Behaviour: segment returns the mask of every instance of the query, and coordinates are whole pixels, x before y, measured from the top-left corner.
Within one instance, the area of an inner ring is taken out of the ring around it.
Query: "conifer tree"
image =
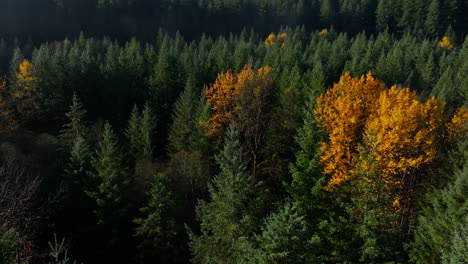
[[[451,254],[449,250],[457,250],[451,249],[450,240],[457,240],[460,238],[455,238],[459,226],[467,216],[468,209],[468,205],[466,197],[466,191],[468,188],[468,142],[466,139],[459,143],[457,150],[452,155],[451,169],[447,172],[449,176],[449,180],[447,184],[437,188],[436,186],[427,193],[427,201],[418,218],[418,223],[415,232],[415,241],[411,244],[410,253],[410,259],[415,263],[441,263],[443,254],[447,254],[446,258]],[[449,263],[452,263],[448,260],[443,260]]]
[[[439,19],[440,13],[440,5],[439,0],[432,0],[429,5],[426,17],[425,26],[426,31],[428,35],[432,38],[437,38],[440,32],[440,23]]]
[[[442,264],[453,264],[468,263],[468,258],[467,254],[468,250],[468,215],[467,215],[454,233],[454,235],[450,243],[450,248],[442,253]]]
[[[19,68],[19,66],[24,59],[24,56],[21,50],[18,47],[14,50],[12,58],[10,62],[9,75],[9,79],[10,83],[15,83],[17,74],[18,74]]]
[[[241,256],[241,240],[251,237],[258,228],[258,218],[261,202],[256,194],[254,178],[248,172],[246,163],[246,159],[239,141],[239,133],[232,124],[227,132],[224,148],[217,159],[221,172],[214,178],[213,182],[209,187],[209,192],[211,197],[211,201],[200,201],[197,207],[197,218],[200,222],[201,228],[201,235],[196,235],[190,232],[190,246],[192,251],[194,263],[238,263]]]
[[[153,141],[156,125],[157,119],[154,114],[150,107],[149,103],[146,103],[142,111],[141,115],[140,132],[141,142],[141,146],[140,155],[146,158],[151,157],[153,153],[154,139]]]
[[[139,258],[146,261],[150,260],[168,264],[170,260],[176,257],[178,252],[172,251],[177,245],[177,241],[173,241],[179,234],[181,230],[176,226],[175,211],[181,208],[176,208],[175,195],[172,190],[172,186],[168,177],[162,174],[158,174],[153,177],[151,188],[147,193],[149,199],[146,205],[141,208],[142,217],[135,219],[134,222],[137,225],[135,229],[135,236],[141,240],[138,246]]]
[[[188,80],[184,91],[180,95],[173,107],[172,121],[173,121],[169,129],[169,153],[175,153],[181,150],[187,150],[189,146],[190,140],[190,135],[193,131],[193,123],[194,107],[193,103],[195,98],[195,95],[193,89],[193,80]]]
[[[117,138],[112,129],[111,124],[107,123],[104,125],[103,136],[96,154],[91,163],[92,169],[89,174],[92,180],[96,185],[90,186],[86,192],[96,202],[97,208],[95,212],[98,219],[98,224],[104,224],[109,225],[115,234],[118,230],[118,226],[114,223],[127,212],[127,201],[126,201],[129,185],[129,180],[123,158],[121,149],[118,145]]]
[[[131,156],[136,160],[142,158],[149,158],[152,156],[154,144],[153,140],[154,132],[156,125],[156,119],[148,103],[146,103],[144,108],[140,113],[137,106],[135,105],[132,111],[125,134],[129,142],[129,151]]]
[[[321,259],[317,254],[317,249],[319,245],[319,241],[318,237],[313,237],[310,231],[306,226],[304,216],[299,213],[291,203],[286,203],[283,207],[265,219],[261,233],[253,237],[252,241],[244,240],[242,259],[239,263],[254,263],[258,264],[275,263],[289,263],[293,264],[312,263],[320,263]]]
[[[65,124],[60,132],[59,138],[63,147],[68,150],[72,149],[77,140],[77,138],[86,139],[87,135],[87,129],[84,123],[84,119],[86,114],[86,111],[83,106],[79,100],[77,95],[74,93],[72,100],[72,104],[71,104],[69,112],[65,114],[67,118],[68,123]]]
[[[125,134],[129,143],[129,151],[130,155],[134,158],[138,157],[141,150],[140,133],[140,127],[141,119],[138,108],[135,104],[130,115],[130,120],[129,118],[127,129],[125,130]]]

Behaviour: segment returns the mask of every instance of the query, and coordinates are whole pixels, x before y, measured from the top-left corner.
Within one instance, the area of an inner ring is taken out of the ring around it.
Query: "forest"
[[[145,263],[243,264],[364,263],[468,264],[468,7],[467,0],[69,0],[0,0],[0,264]]]

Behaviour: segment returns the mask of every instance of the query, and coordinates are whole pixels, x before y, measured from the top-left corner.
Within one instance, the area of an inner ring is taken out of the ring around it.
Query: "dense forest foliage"
[[[387,0],[372,1],[336,0],[170,0],[3,0],[0,9],[0,263],[183,263],[451,263],[468,263],[468,66],[468,2],[460,0]]]

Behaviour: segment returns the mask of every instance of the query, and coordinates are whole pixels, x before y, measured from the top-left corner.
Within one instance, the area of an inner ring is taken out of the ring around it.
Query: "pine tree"
[[[157,119],[155,116],[148,103],[146,103],[142,111],[141,115],[140,132],[141,142],[141,146],[140,155],[145,158],[149,158],[153,155],[154,139],[153,141],[156,125]]]
[[[207,100],[204,89],[200,96],[200,98],[194,110],[194,114],[191,123],[192,121],[194,125],[193,130],[189,138],[189,150],[193,152],[198,151],[209,155],[213,146],[210,143],[209,139],[206,135],[211,112],[211,107]]]
[[[177,252],[170,251],[176,247],[177,242],[173,241],[181,230],[176,226],[175,213],[176,208],[175,195],[171,188],[172,186],[168,177],[162,174],[154,175],[151,185],[151,188],[147,194],[149,198],[147,204],[139,209],[143,216],[134,220],[136,225],[135,234],[141,241],[138,246],[139,256],[142,260],[148,260],[167,263],[177,255]]]
[[[65,177],[67,178],[68,182],[72,184],[72,191],[77,190],[82,193],[84,187],[88,184],[86,172],[89,171],[90,167],[91,156],[88,144],[87,144],[85,139],[78,135],[74,140],[72,147],[71,146],[69,157],[67,169],[65,171]]]
[[[156,123],[156,119],[148,103],[147,103],[144,108],[140,113],[137,106],[135,105],[132,111],[125,134],[129,142],[129,151],[131,156],[136,160],[143,158],[149,158],[152,156],[153,150],[154,145],[153,138],[155,131]]]
[[[173,121],[169,129],[169,152],[173,154],[179,151],[188,149],[190,142],[190,136],[194,129],[193,124],[194,107],[193,103],[195,98],[193,87],[193,81],[188,79],[185,90],[181,94],[176,102],[173,107],[173,111],[172,118]]]
[[[291,203],[286,203],[283,207],[265,219],[261,233],[253,237],[252,241],[244,240],[242,259],[239,263],[256,263],[260,264],[273,263],[288,263],[292,264],[313,263],[318,263],[322,261],[318,255],[317,249],[319,245],[319,241],[318,237],[313,237],[310,231],[306,226],[304,216],[299,213]]]
[[[118,226],[114,223],[127,212],[127,203],[126,199],[129,188],[129,179],[120,147],[118,145],[117,138],[112,129],[111,124],[107,123],[104,125],[103,136],[99,148],[91,162],[92,168],[89,175],[96,186],[90,186],[86,193],[96,202],[97,208],[95,212],[98,219],[98,224],[102,224],[109,225],[115,234],[118,230]]]
[[[141,119],[138,108],[135,104],[129,118],[127,129],[125,130],[125,134],[129,143],[129,151],[130,155],[134,158],[138,158],[141,150],[140,133],[140,127]]]
[[[61,129],[59,137],[63,148],[69,150],[73,148],[75,143],[79,137],[82,139],[86,139],[87,135],[87,128],[84,122],[85,114],[86,116],[86,111],[83,106],[79,100],[77,95],[74,93],[72,100],[72,104],[71,104],[69,112],[65,114],[67,118],[68,122],[64,125],[62,131]]]
[[[447,254],[446,257],[450,256],[450,250],[456,250],[455,248],[450,249],[451,245],[448,242],[456,236],[458,226],[467,217],[468,207],[466,196],[466,191],[468,187],[468,140],[460,141],[458,148],[452,155],[451,167],[448,172],[442,172],[449,175],[447,184],[440,187],[435,187],[427,192],[427,199],[425,205],[419,215],[415,233],[415,241],[411,245],[409,254],[411,260],[415,263],[440,263],[444,254]]]
[[[10,62],[9,75],[8,75],[10,83],[15,83],[17,74],[18,74],[19,66],[24,59],[24,57],[22,52],[18,47],[14,50],[12,58]]]
[[[440,23],[439,19],[440,13],[440,5],[439,0],[432,0],[429,5],[428,7],[428,11],[426,16],[425,27],[427,33],[431,38],[435,38],[439,36],[440,32]]]
[[[468,258],[467,254],[468,250],[468,215],[466,215],[463,221],[460,225],[455,232],[454,236],[450,242],[450,248],[442,253],[442,264],[455,264],[468,263]]]
[[[223,151],[220,154],[217,159],[221,172],[214,178],[213,182],[209,187],[211,201],[200,201],[197,207],[197,218],[201,226],[201,235],[196,235],[190,232],[190,246],[192,251],[194,263],[238,263],[241,252],[241,240],[252,236],[254,232],[258,229],[258,216],[260,208],[260,200],[256,195],[254,178],[248,174],[246,159],[239,141],[239,133],[232,124],[227,132]]]

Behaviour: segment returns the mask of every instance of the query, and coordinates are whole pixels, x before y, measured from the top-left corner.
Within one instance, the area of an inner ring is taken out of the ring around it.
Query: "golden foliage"
[[[457,109],[453,117],[449,123],[447,124],[448,140],[451,142],[455,141],[457,138],[464,137],[468,136],[468,108],[464,106],[462,106]]]
[[[324,172],[333,176],[328,185],[330,186],[339,184],[348,178],[350,169],[355,163],[354,155],[358,152],[358,144],[361,140],[362,134],[366,121],[372,110],[374,103],[385,88],[384,83],[374,78],[370,72],[367,75],[360,78],[352,78],[349,73],[345,73],[333,87],[323,94],[317,99],[317,105],[314,112],[320,125],[329,135],[329,141],[322,144],[320,150],[325,152],[320,160],[324,163]]]
[[[454,48],[454,44],[453,44],[448,36],[444,36],[440,42],[439,41],[439,46],[443,48],[445,48],[449,50],[452,50]]]
[[[1,110],[0,119],[0,131],[8,131],[17,128],[20,123],[29,118],[34,108],[33,103],[33,92],[39,80],[33,73],[33,65],[28,60],[24,60],[20,63],[16,79],[17,88],[16,86],[14,90],[7,82],[5,78],[0,78],[0,112]]]
[[[391,89],[384,91],[376,102],[375,110],[369,117],[366,126],[365,135],[369,136],[373,135],[377,139],[370,144],[372,148],[375,148],[375,156],[380,165],[380,171],[386,182],[398,186],[401,182],[396,175],[407,174],[424,164],[428,164],[435,159],[437,154],[436,145],[437,133],[440,129],[442,125],[442,120],[443,110],[445,103],[439,100],[432,98],[423,103],[419,101],[416,92],[406,88],[401,90],[394,86]]]
[[[214,113],[209,120],[209,128],[208,135],[214,135],[220,132],[221,128],[226,127],[232,119],[237,109],[237,102],[241,94],[244,89],[253,89],[255,95],[256,94],[260,93],[263,87],[263,83],[271,69],[271,67],[261,67],[256,74],[250,65],[245,65],[243,69],[237,75],[230,70],[225,73],[219,73],[215,82],[205,92],[209,103],[214,111]]]
[[[284,41],[286,40],[287,36],[287,34],[285,33],[278,34],[277,36],[273,33],[272,33],[265,39],[264,44],[268,47],[272,47],[277,46],[282,48],[283,46],[284,48]]]
[[[324,36],[328,35],[329,31],[328,33],[328,29],[324,28],[326,29],[322,29],[319,33],[319,36]]]
[[[378,171],[382,176],[387,184],[397,185],[401,183],[398,175],[409,173],[424,164],[428,164],[436,158],[436,140],[441,127],[444,102],[432,98],[423,103],[418,98],[416,93],[408,89],[399,89],[395,86],[387,90],[382,82],[373,78],[371,72],[360,78],[352,78],[347,72],[333,87],[317,99],[317,105],[314,111],[321,128],[328,133],[329,140],[321,145],[322,156],[321,161],[324,166],[324,173],[333,175],[326,188],[331,189],[356,176],[354,170],[356,163],[360,144],[366,144],[365,139],[373,138],[376,140],[370,140],[367,147],[375,150],[373,154],[380,165]]]

